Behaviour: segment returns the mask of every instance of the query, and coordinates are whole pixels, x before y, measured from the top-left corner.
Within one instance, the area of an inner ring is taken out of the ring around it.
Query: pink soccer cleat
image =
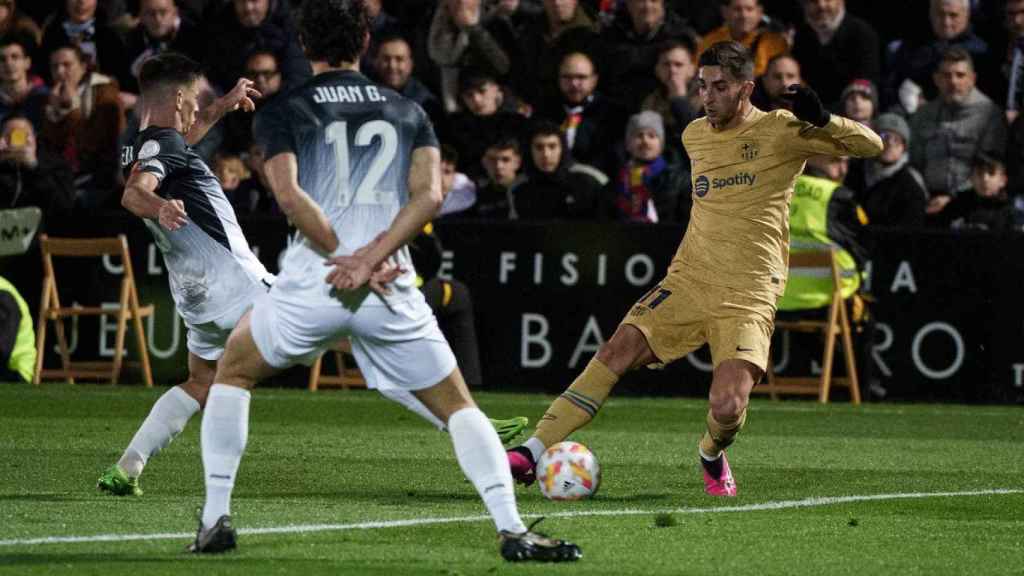
[[[532,459],[532,455],[529,450],[522,447],[518,447],[507,450],[507,455],[512,475],[514,479],[518,482],[528,486],[533,484],[536,479],[535,468],[535,464]]]
[[[702,467],[705,488],[705,492],[711,496],[730,497],[735,497],[737,494],[737,487],[724,452],[721,457],[722,461],[722,469],[720,477],[716,479],[711,476],[706,468]]]

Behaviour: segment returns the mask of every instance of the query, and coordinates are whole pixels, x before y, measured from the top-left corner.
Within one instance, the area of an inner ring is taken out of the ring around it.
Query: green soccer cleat
[[[138,478],[129,478],[125,472],[119,465],[115,464],[108,468],[98,480],[97,484],[97,488],[101,491],[118,496],[142,496],[143,492],[140,487],[138,482]]]
[[[511,442],[521,434],[525,430],[529,423],[529,418],[520,416],[508,419],[489,419],[497,432],[500,439],[503,444],[507,444]]]

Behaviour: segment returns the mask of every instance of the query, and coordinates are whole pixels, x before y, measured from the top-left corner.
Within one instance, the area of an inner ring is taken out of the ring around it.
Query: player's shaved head
[[[326,62],[330,66],[337,67],[344,63],[356,63],[366,48],[371,21],[365,0],[317,0],[304,2],[299,16],[298,23],[307,58],[312,61]]]
[[[146,60],[141,67],[139,78],[140,87],[142,94],[150,94],[169,89],[183,88],[191,85],[202,77],[203,73],[202,66],[197,62],[181,54],[173,52],[164,52]]]

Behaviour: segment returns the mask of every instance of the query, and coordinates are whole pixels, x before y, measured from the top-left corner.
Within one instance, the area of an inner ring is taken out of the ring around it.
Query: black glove
[[[787,91],[780,95],[782,99],[788,102],[794,115],[799,119],[819,127],[824,127],[830,120],[831,114],[824,108],[819,97],[811,88],[797,84],[787,86]]]

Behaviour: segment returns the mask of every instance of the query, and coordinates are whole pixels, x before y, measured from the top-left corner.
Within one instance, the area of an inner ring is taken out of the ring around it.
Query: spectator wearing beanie
[[[865,79],[855,79],[841,92],[839,113],[843,116],[870,126],[873,119],[877,116],[879,103],[877,89],[872,81]]]
[[[660,115],[652,111],[644,111],[630,117],[626,127],[625,137],[628,159],[619,171],[617,179],[612,184],[614,193],[613,210],[616,218],[623,221],[648,223],[685,221],[688,217],[689,209],[688,195],[689,181],[688,174],[666,160],[664,154],[664,125]]]
[[[868,215],[869,224],[908,228],[924,226],[928,195],[923,179],[919,172],[910,165],[908,152],[911,141],[911,131],[905,120],[897,114],[888,113],[880,115],[875,121],[874,128],[883,140],[883,152],[877,157],[866,161],[864,177],[866,191],[859,200]]]

